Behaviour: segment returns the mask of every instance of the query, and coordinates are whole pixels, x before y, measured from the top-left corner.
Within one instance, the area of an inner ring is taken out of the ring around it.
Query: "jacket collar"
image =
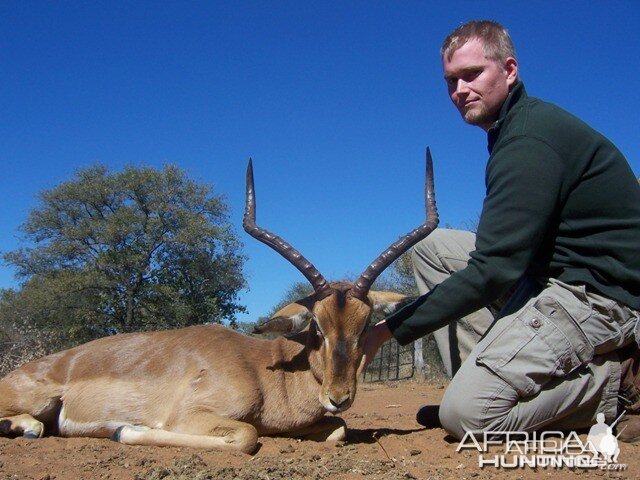
[[[502,126],[508,113],[513,109],[515,105],[528,98],[524,85],[520,80],[518,83],[509,94],[502,106],[500,111],[498,119],[487,132],[488,138],[488,150],[490,155],[498,138]]]

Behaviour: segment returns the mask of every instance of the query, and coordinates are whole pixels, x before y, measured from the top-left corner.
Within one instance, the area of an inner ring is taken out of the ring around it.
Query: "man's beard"
[[[485,124],[490,121],[490,113],[484,104],[481,104],[470,110],[462,114],[464,121],[469,124],[477,126]]]

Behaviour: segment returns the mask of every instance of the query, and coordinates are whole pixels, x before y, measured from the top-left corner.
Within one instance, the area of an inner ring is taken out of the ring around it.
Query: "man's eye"
[[[470,80],[472,80],[476,78],[482,73],[481,70],[476,70],[469,73],[468,78]]]

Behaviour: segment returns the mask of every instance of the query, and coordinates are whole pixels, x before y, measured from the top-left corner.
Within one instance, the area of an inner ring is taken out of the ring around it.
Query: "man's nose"
[[[456,86],[455,93],[459,95],[462,94],[468,94],[469,92],[469,84],[465,81],[462,79],[458,79],[456,83]]]

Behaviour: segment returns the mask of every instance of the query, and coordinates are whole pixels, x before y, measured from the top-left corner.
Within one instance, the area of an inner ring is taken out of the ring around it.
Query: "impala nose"
[[[338,411],[343,409],[347,406],[350,399],[349,395],[347,394],[338,399],[334,399],[331,395],[328,395],[329,400],[332,406],[336,408]]]

